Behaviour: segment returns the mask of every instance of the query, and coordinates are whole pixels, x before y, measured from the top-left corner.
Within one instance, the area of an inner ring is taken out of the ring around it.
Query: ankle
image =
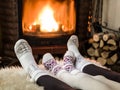
[[[48,73],[42,70],[38,70],[34,71],[34,72],[31,76],[31,78],[35,81],[37,81],[39,77],[46,75],[50,75]]]

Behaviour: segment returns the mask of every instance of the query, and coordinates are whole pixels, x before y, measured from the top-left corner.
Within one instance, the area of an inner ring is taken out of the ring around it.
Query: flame
[[[48,4],[43,10],[42,13],[39,14],[39,18],[38,19],[40,23],[40,30],[43,32],[53,32],[54,30],[54,32],[58,31],[59,26],[58,25],[58,24],[55,19],[54,17],[54,13],[52,9]]]
[[[24,32],[28,34],[29,34],[30,31],[30,34],[41,34],[41,32],[49,33],[53,32],[57,33],[64,34],[64,32],[66,33],[70,33],[70,34],[74,32],[75,32],[76,19],[76,15],[74,5],[74,0],[70,0],[69,4],[68,1],[69,0],[64,0],[64,2],[63,3],[59,2],[54,2],[50,0],[25,0],[23,8],[22,26]]]

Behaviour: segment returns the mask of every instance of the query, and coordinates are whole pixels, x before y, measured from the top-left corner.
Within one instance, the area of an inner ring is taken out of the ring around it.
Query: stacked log
[[[112,32],[107,33],[101,32],[103,33],[98,33],[93,35],[92,40],[91,39],[89,43],[91,44],[89,48],[87,49],[87,53],[89,57],[89,58],[93,59],[97,61],[103,65],[112,65],[116,63],[118,61],[119,57],[119,49],[120,47],[119,42],[119,38],[116,34]]]

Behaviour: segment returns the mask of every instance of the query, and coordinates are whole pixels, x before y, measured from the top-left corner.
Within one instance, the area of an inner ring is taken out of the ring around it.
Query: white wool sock
[[[45,67],[45,68],[51,72],[52,74],[57,75],[58,72],[62,70],[62,67],[59,65],[57,63],[53,56],[49,53],[45,53],[47,54],[44,54],[42,59],[42,63]]]
[[[79,41],[77,36],[76,35],[72,35],[69,39],[67,43],[67,46],[68,50],[73,52],[75,56],[75,57],[79,57],[78,56],[82,58],[84,58],[80,53],[78,48],[79,46]]]
[[[21,39],[17,41],[14,47],[14,50],[16,55],[22,66],[25,70],[31,77],[32,79],[36,81],[40,76],[48,74],[44,71],[42,70],[40,70],[40,69],[37,65],[34,59],[32,52],[32,50],[27,41],[23,39]]]
[[[83,72],[84,67],[90,64],[93,64],[91,62],[86,60],[85,58],[81,58],[81,56],[77,56],[79,57],[76,57],[76,60],[75,65],[76,69],[81,70],[79,71]]]
[[[78,47],[79,44],[78,37],[74,35],[72,35],[69,39],[67,43],[67,46],[68,50],[73,52],[75,56],[76,59],[75,66],[78,70],[82,71],[85,66],[89,64],[90,64],[92,63],[86,60],[85,59],[80,53]],[[74,37],[74,38],[73,39],[73,37]]]
[[[66,51],[66,52],[63,58],[63,67],[62,65],[63,69],[64,69],[70,73],[75,75],[75,74],[79,73],[79,70],[75,69],[73,62],[75,61],[75,57],[73,52],[69,51]]]

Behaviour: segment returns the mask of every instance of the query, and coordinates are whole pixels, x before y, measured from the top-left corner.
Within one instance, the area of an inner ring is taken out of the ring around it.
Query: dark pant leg
[[[61,81],[53,77],[48,75],[44,75],[44,76],[39,77],[37,81],[35,82],[40,86],[44,86],[44,90],[76,90],[74,89],[68,85]]]
[[[115,81],[120,82],[120,73],[118,73],[114,71],[108,70],[100,67],[93,64],[92,64],[85,66],[83,70],[83,72],[94,76],[97,75],[102,75],[111,80]]]

